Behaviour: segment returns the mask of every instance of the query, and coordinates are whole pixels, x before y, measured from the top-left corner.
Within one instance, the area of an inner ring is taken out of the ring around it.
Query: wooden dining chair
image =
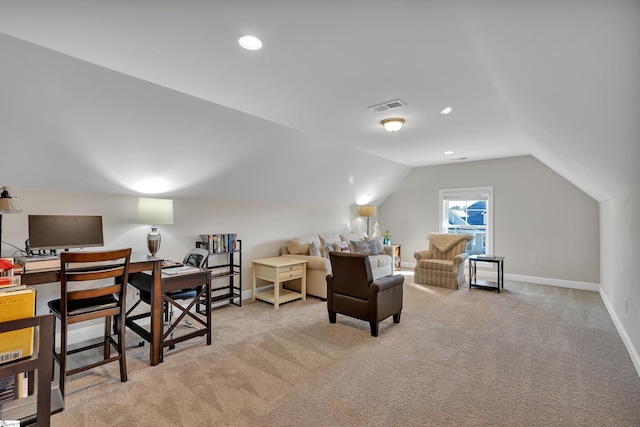
[[[124,321],[125,317],[126,288],[128,282],[131,248],[98,252],[63,252],[60,259],[61,267],[60,274],[61,298],[48,302],[49,309],[59,320],[61,325],[60,340],[60,351],[56,352],[55,339],[53,346],[53,355],[60,367],[60,391],[64,397],[65,377],[112,362],[119,361],[121,382],[127,382]],[[105,318],[104,337],[100,342],[83,346],[72,350],[68,350],[68,325],[99,318]],[[104,346],[102,359],[73,369],[67,369],[67,356]],[[111,356],[111,345],[117,349],[118,355]],[[115,320],[115,326],[112,331],[112,320]],[[117,335],[116,340],[111,334]]]

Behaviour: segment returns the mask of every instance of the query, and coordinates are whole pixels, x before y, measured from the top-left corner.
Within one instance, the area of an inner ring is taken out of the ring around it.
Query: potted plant
[[[386,230],[383,236],[383,244],[387,245],[391,244],[391,235],[389,234],[389,230]]]

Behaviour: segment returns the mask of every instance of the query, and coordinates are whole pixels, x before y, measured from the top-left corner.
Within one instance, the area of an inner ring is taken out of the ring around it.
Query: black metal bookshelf
[[[211,281],[212,285],[211,306],[209,309],[230,305],[242,306],[242,259],[241,255],[242,241],[236,240],[232,250],[217,252],[210,250],[208,267],[211,271]],[[197,241],[196,247],[209,250],[210,248],[207,242]],[[197,312],[202,313],[206,303],[202,298],[197,305]]]

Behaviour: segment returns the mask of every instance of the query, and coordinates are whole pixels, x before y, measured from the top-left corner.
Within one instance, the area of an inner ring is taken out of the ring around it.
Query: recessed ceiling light
[[[443,109],[440,113],[441,114],[446,115],[452,112],[452,107],[447,107]]]
[[[262,43],[260,39],[255,36],[249,35],[243,35],[238,38],[238,42],[240,46],[248,50],[258,50],[262,47]]]
[[[444,153],[445,155],[449,155],[455,153],[452,151],[445,151]]]

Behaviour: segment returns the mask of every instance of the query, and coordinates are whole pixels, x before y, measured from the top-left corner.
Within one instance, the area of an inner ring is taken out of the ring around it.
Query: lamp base
[[[161,236],[159,232],[157,232],[157,227],[152,226],[152,230],[147,236],[147,240],[148,248],[151,254],[154,258],[160,247],[161,241]]]

